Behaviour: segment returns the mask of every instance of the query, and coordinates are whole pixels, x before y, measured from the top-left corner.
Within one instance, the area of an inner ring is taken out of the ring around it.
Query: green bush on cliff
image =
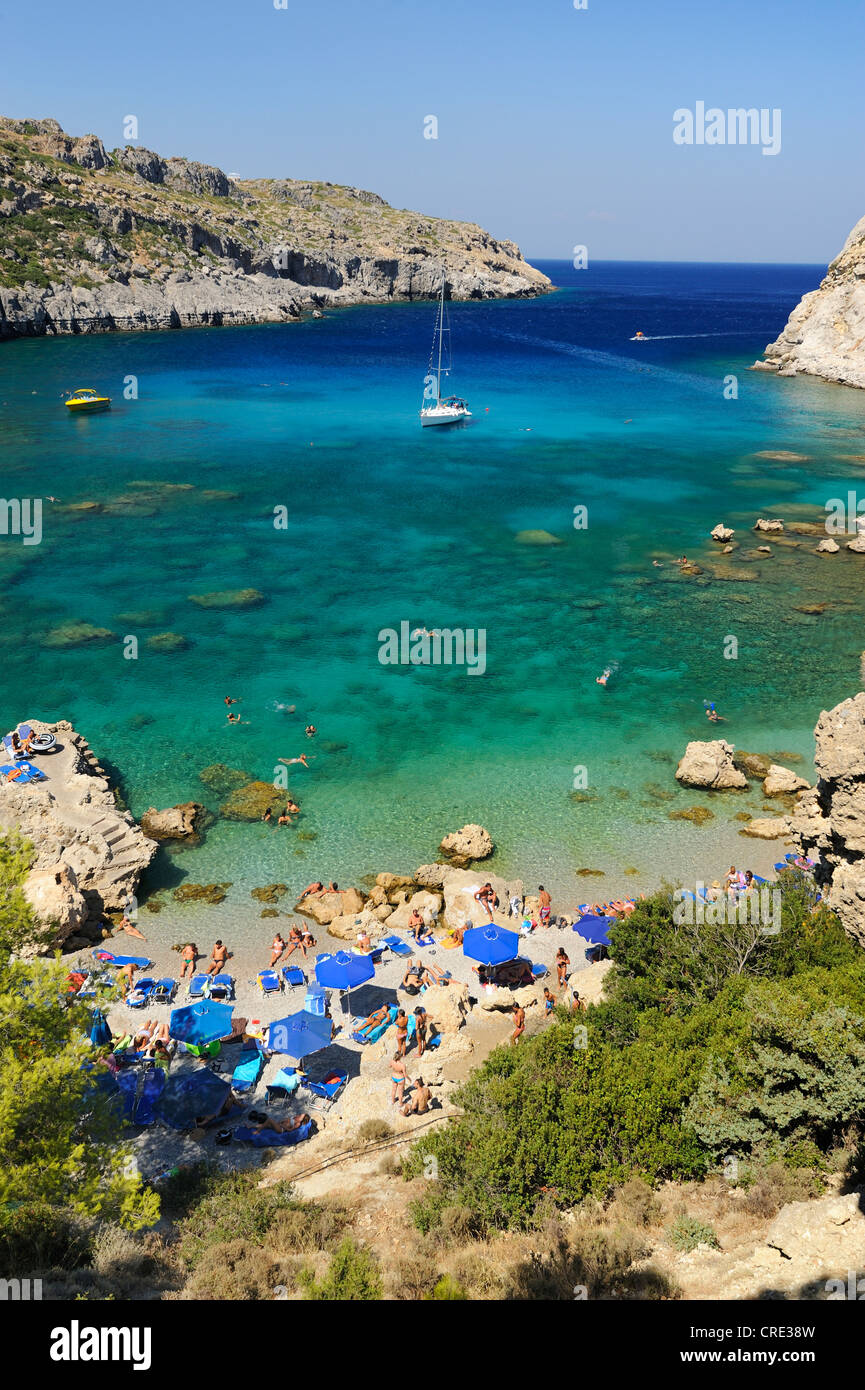
[[[66,968],[58,962],[29,962],[13,959],[12,952],[37,933],[22,887],[32,855],[30,847],[18,838],[0,839],[0,1146],[0,1245],[28,1248],[42,1226],[63,1225],[62,1213],[111,1218],[133,1229],[158,1219],[158,1198],[127,1173],[127,1151],[121,1140],[121,1120],[116,1106],[97,1085],[98,1072],[88,1038],[92,1017],[90,1008],[68,996]]]
[[[435,1224],[435,1210],[453,1202],[468,1206],[482,1224],[525,1227],[551,1202],[568,1206],[589,1195],[602,1198],[634,1174],[649,1180],[698,1178],[730,1153],[745,1158],[786,1157],[809,1144],[824,1152],[865,1115],[865,954],[847,938],[831,914],[806,912],[795,884],[776,936],[737,925],[689,927],[675,923],[672,894],[658,894],[613,929],[609,1001],[590,1008],[578,1024],[558,1016],[548,1029],[514,1049],[497,1049],[454,1096],[463,1113],[445,1128],[422,1138],[405,1163],[408,1177],[431,1172],[439,1180],[429,1202],[417,1204],[418,1225]]]

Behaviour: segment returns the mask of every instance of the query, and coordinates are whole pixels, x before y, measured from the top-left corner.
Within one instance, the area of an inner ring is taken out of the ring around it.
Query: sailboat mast
[[[437,401],[440,401],[441,395],[440,382],[441,384],[441,370],[443,325],[444,303],[445,275],[443,270],[441,292],[439,323],[439,345],[437,379]]]

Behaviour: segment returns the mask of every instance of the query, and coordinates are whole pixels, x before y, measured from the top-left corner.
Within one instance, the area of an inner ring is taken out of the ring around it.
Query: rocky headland
[[[16,831],[34,848],[34,857],[23,889],[38,920],[51,930],[52,946],[71,941],[98,924],[104,912],[124,910],[136,892],[140,876],[157,851],[156,842],[145,835],[129,813],[119,806],[109,778],[83,737],[66,720],[51,724],[34,719],[28,721],[36,733],[51,732],[56,736],[55,750],[36,759],[46,779],[21,786],[4,781],[0,789],[0,832]]]
[[[817,289],[805,295],[793,311],[779,337],[767,346],[763,359],[754,364],[757,369],[777,371],[781,376],[814,375],[827,381],[865,388],[865,217],[852,230],[842,250],[829,266],[825,277]]]
[[[319,308],[368,302],[432,298],[438,293],[444,265],[452,299],[532,296],[550,289],[549,279],[527,263],[513,241],[497,240],[479,226],[391,208],[379,195],[352,187],[290,179],[232,180],[219,169],[183,158],[166,158],[136,145],[107,151],[97,136],[70,137],[54,119],[22,120],[0,117],[0,337],[291,321]]]

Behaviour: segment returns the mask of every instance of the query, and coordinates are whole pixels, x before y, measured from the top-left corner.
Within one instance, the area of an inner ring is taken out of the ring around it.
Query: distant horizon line
[[[589,260],[589,266],[601,264],[644,265],[695,265],[718,266],[771,266],[797,268],[802,267],[810,269],[824,266],[828,269],[829,262],[817,261],[800,261],[744,260],[722,261],[696,259],[656,258],[635,259],[623,257],[596,257]],[[521,248],[523,258],[531,264],[542,262],[550,264],[573,265],[569,257],[555,257],[531,253]]]

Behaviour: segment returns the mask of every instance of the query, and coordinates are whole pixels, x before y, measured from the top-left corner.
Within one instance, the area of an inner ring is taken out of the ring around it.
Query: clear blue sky
[[[110,148],[123,143],[122,118],[138,115],[141,143],[164,155],[183,154],[246,176],[284,176],[323,179],[374,189],[395,205],[479,222],[498,236],[515,238],[529,257],[569,258],[580,242],[594,258],[828,262],[865,209],[863,181],[865,2],[858,0],[589,0],[587,11],[574,11],[572,0],[294,0],[278,11],[270,0],[79,0],[72,4],[0,1],[3,115],[55,116],[72,133],[96,132]],[[680,147],[672,143],[673,111],[703,100],[707,106],[781,108],[782,149],[775,158],[752,146]],[[439,139],[423,139],[423,117],[438,117]]]

